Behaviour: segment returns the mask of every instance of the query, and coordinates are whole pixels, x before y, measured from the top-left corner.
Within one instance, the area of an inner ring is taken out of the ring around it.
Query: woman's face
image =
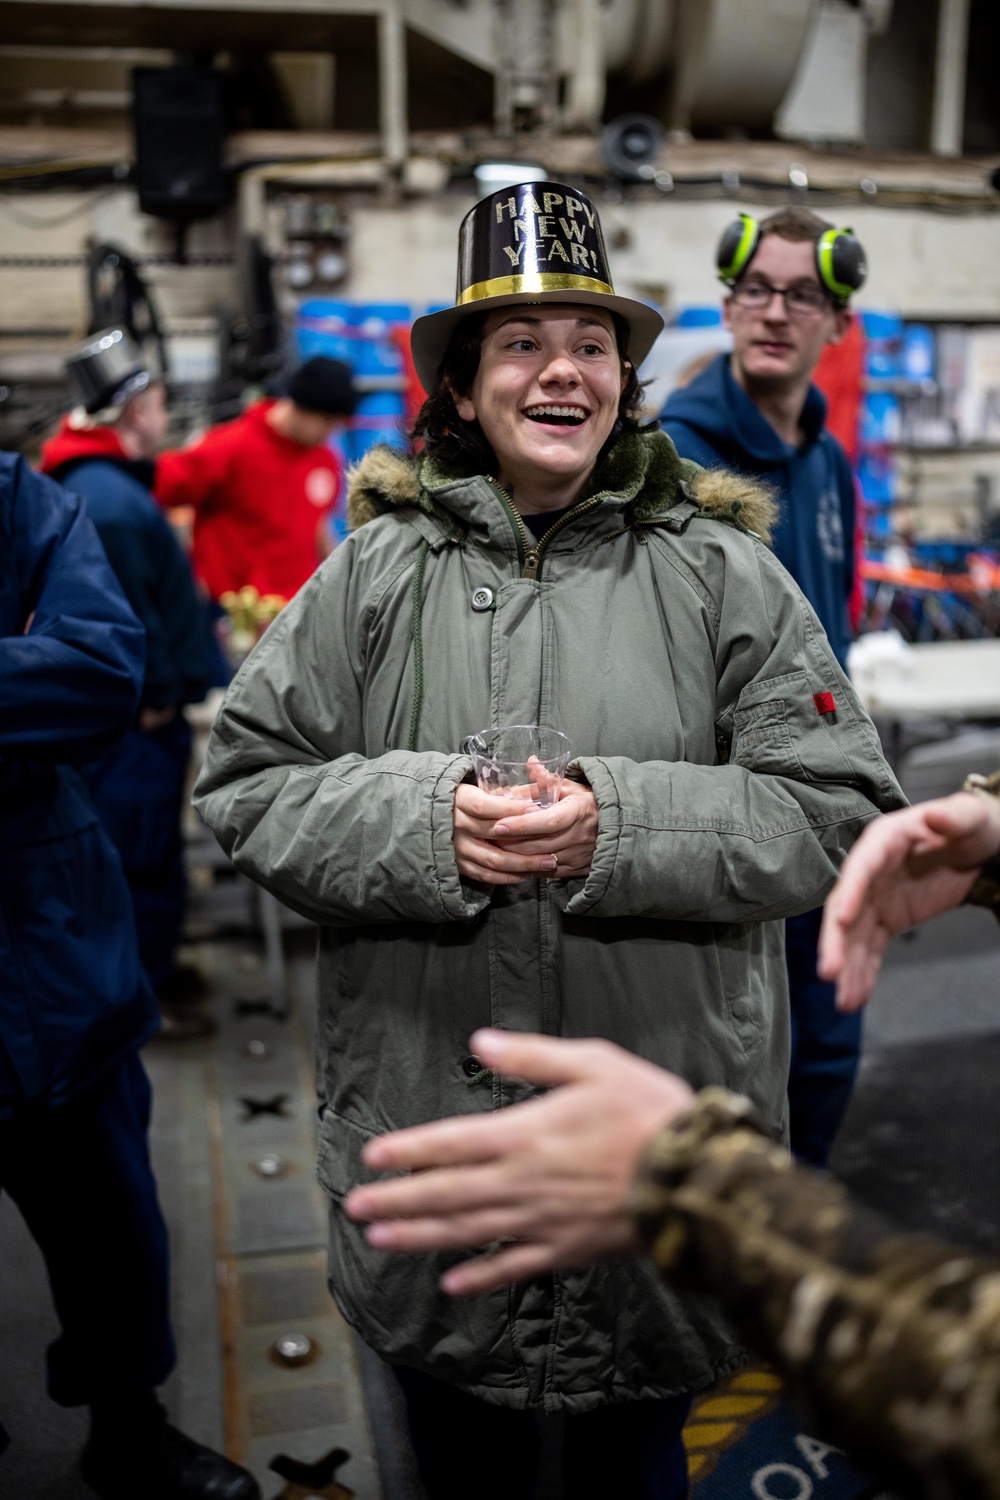
[[[501,309],[489,315],[484,323],[479,367],[469,395],[455,397],[459,416],[467,422],[477,419],[498,460],[500,481],[518,486],[586,480],[615,423],[628,369],[623,372],[611,315],[598,308],[550,304]]]

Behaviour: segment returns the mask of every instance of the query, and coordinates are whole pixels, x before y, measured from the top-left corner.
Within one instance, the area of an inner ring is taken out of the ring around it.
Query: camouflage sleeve
[[[1000,922],[1000,854],[982,867],[979,877],[966,898],[966,904],[977,905],[991,909]],[[966,778],[962,790],[1000,800],[1000,769],[987,777],[973,773]]]
[[[646,1154],[637,1180],[635,1206],[644,1238],[658,1267],[672,1281],[719,1298],[749,1341],[781,1370],[824,1432],[870,1470],[903,1492],[947,1500],[1000,1500],[1000,1265],[930,1238],[898,1233],[881,1218],[851,1202],[844,1188],[828,1175],[799,1166],[759,1128],[748,1101],[718,1089],[705,1089],[689,1112],[657,1136]]]

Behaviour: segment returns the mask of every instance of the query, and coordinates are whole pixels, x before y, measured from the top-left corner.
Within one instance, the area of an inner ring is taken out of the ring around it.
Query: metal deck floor
[[[326,1202],[315,1178],[315,1116],[311,1058],[313,966],[309,934],[295,935],[289,967],[294,1011],[286,1023],[268,1015],[265,964],[257,947],[247,939],[199,944],[191,952],[211,983],[218,1036],[206,1042],[149,1045],[144,1056],[154,1085],[153,1157],[171,1240],[173,1314],[179,1352],[178,1366],[162,1392],[172,1419],[193,1436],[235,1456],[255,1471],[267,1500],[286,1494],[285,1483],[267,1465],[280,1452],[311,1464],[338,1446],[352,1454],[336,1476],[360,1500],[383,1500],[354,1341],[326,1289]],[[41,1258],[9,1200],[0,1202],[0,1416],[13,1441],[0,1466],[0,1500],[91,1500],[76,1470],[76,1457],[87,1433],[84,1413],[57,1408],[44,1394],[44,1350],[56,1330]],[[274,1347],[280,1339],[299,1334],[311,1341],[310,1354],[302,1364],[282,1365]]]
[[[190,1434],[239,1456],[257,1472],[268,1500],[286,1492],[267,1462],[280,1451],[311,1462],[340,1445],[353,1455],[337,1476],[361,1500],[407,1500],[412,1493],[393,1395],[377,1358],[356,1346],[325,1289],[325,1203],[315,1180],[311,1047],[313,964],[306,934],[289,939],[294,1014],[288,1023],[278,1023],[259,1008],[267,990],[264,957],[249,938],[199,944],[193,954],[212,981],[219,1036],[210,1042],[150,1046],[145,1056],[156,1087],[152,1151],[172,1239],[174,1315],[181,1359],[164,1393],[172,1416]],[[989,913],[964,908],[895,943],[866,1019],[866,1062],[835,1158],[842,1174],[863,1198],[881,1207],[913,1205],[914,1227],[945,1229],[1000,1223],[1000,1205],[976,1201],[976,1193],[994,1195],[1000,1168],[985,1174],[927,1155],[927,1169],[939,1184],[961,1179],[961,1202],[939,1190],[925,1195],[912,1171],[917,1126],[935,1136],[935,1110],[988,1117],[1000,1133],[988,1076],[970,1093],[968,1068],[1000,1059],[1000,927]],[[85,1434],[84,1414],[55,1407],[44,1394],[44,1349],[56,1329],[40,1257],[9,1201],[0,1199],[0,1418],[11,1433],[12,1445],[0,1463],[0,1500],[93,1500],[75,1468]],[[269,1353],[280,1335],[305,1332],[318,1347],[314,1360],[297,1368],[280,1367]],[[934,1088],[913,1088],[915,1063],[935,1067]],[[284,1094],[283,1114],[251,1110],[240,1099],[272,1104]],[[278,1159],[264,1175],[258,1170],[267,1157]]]

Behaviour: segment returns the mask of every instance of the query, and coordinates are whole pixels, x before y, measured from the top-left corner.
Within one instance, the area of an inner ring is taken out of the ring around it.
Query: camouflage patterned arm
[[[979,877],[966,898],[966,904],[982,906],[991,909],[1000,921],[1000,854],[983,866]],[[1000,801],[1000,769],[988,776],[974,774],[968,775],[962,790]]]
[[[906,1493],[951,1500],[1000,1500],[1000,1266],[924,1236],[901,1235],[878,1216],[852,1203],[843,1187],[826,1174],[803,1168],[759,1129],[748,1101],[719,1089],[705,1089],[689,1112],[654,1139],[640,1168],[634,1201],[641,1229],[658,1268],[674,1283],[718,1297],[752,1344],[782,1371],[826,1434],[866,1467]]]

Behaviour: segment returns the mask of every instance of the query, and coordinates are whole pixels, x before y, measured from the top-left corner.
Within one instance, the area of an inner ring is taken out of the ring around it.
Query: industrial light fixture
[[[530,181],[546,181],[548,175],[545,168],[535,163],[516,162],[512,163],[498,162],[486,162],[478,164],[473,170],[479,197],[484,198],[507,188]]]

